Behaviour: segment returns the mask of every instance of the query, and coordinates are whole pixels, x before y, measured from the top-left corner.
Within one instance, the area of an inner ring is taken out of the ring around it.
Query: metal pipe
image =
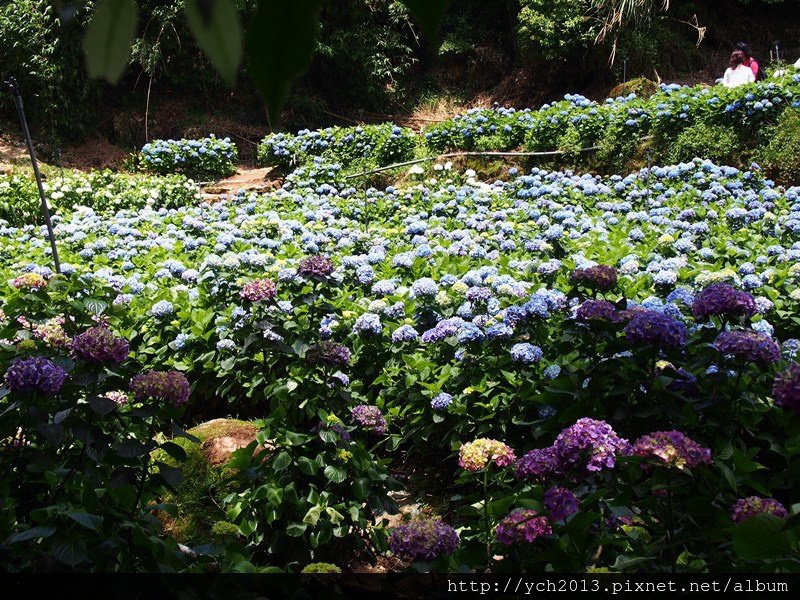
[[[4,82],[12,91],[18,112],[20,121],[26,141],[40,197],[42,210],[44,216],[51,248],[56,273],[61,273],[61,268],[53,229],[52,225],[50,212],[43,186],[37,159],[24,110],[22,98],[16,81],[12,76]]]

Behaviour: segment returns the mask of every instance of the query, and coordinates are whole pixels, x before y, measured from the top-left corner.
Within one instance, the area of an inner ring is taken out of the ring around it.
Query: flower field
[[[606,177],[511,168],[500,181],[480,182],[443,164],[382,190],[353,188],[340,167],[317,159],[289,174],[282,188],[268,195],[242,194],[214,204],[75,207],[54,219],[64,275],[54,275],[42,226],[0,226],[0,271],[3,283],[0,356],[5,374],[0,400],[2,551],[9,568],[67,567],[106,570],[282,570],[319,572],[388,556],[395,569],[521,571],[797,571],[800,383],[800,188],[778,187],[755,167],[744,171],[701,160]],[[197,437],[185,431],[201,421],[231,415],[255,423],[259,434],[205,481],[204,520],[189,533],[165,526],[183,514]],[[403,498],[414,501],[411,518],[386,526]]]

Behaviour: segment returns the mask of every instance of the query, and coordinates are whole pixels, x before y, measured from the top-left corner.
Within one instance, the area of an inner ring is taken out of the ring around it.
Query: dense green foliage
[[[711,125],[704,122],[700,122],[685,129],[678,135],[670,152],[670,160],[677,162],[688,161],[698,157],[707,158],[721,164],[739,164],[739,157],[741,145],[735,128],[718,125]]]
[[[566,61],[574,58],[576,50],[584,50],[590,46],[597,34],[596,28],[592,26],[588,13],[592,0],[521,0],[517,28],[517,34],[522,47],[537,58],[537,61]]]
[[[774,125],[764,130],[762,135],[766,141],[755,155],[756,160],[777,177],[785,181],[800,181],[800,111],[793,109],[784,111]]]
[[[71,22],[66,24],[61,22],[57,10],[49,0],[17,0],[0,2],[0,46],[3,50],[0,56],[0,73],[4,76],[14,76],[18,81],[30,120],[34,125],[34,132],[40,134],[60,134],[67,137],[85,134],[94,124],[92,120],[97,98],[97,85],[89,80],[83,65],[82,29],[92,12],[94,2],[89,1],[80,7]],[[12,96],[3,90],[0,101],[3,113],[17,119]]]

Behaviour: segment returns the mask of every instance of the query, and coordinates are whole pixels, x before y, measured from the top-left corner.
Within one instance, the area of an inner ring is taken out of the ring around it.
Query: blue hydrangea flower
[[[172,303],[166,300],[163,300],[158,302],[152,306],[151,311],[154,316],[158,318],[162,318],[174,314],[174,307]]]
[[[543,358],[543,352],[540,347],[527,343],[517,343],[511,349],[511,354],[513,362],[530,365],[531,364],[537,363]]]
[[[438,412],[447,409],[452,402],[453,398],[450,394],[443,392],[440,393],[432,399],[430,404],[433,410]]]

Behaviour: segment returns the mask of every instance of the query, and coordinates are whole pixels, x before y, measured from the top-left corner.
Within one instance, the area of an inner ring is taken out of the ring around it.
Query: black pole
[[[16,81],[12,76],[4,82],[8,85],[12,92],[18,112],[21,125],[25,136],[40,197],[42,210],[47,228],[50,244],[55,266],[55,271],[60,274],[61,270],[54,232],[52,226],[50,212],[44,190],[32,140],[24,111],[22,98]]]

